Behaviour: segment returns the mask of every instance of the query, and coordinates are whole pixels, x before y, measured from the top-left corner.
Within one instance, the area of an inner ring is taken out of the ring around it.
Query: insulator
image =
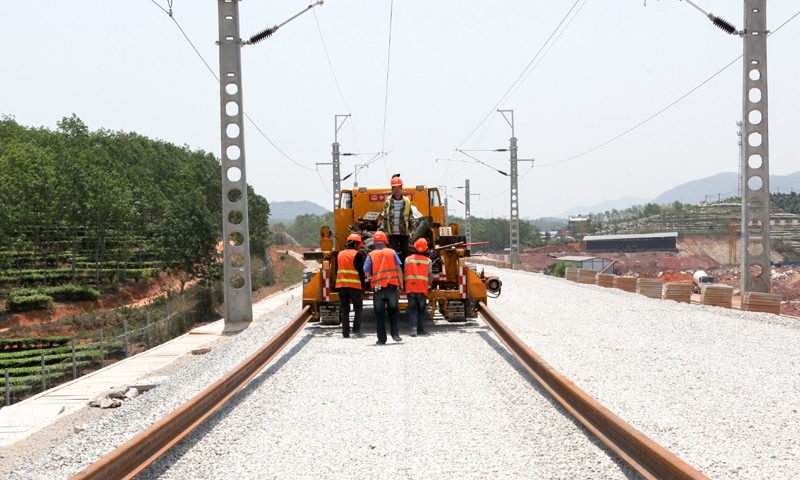
[[[250,44],[255,44],[271,36],[275,32],[276,28],[272,27],[264,30],[261,32],[251,37],[249,41]]]
[[[729,34],[737,34],[737,29],[732,24],[721,18],[713,15],[708,15],[713,24],[724,31]]]

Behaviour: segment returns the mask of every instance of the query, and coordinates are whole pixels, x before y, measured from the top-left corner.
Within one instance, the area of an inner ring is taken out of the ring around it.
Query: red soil
[[[46,310],[39,310],[14,314],[0,314],[0,333],[13,327],[28,326],[52,322],[58,319],[90,310],[98,311],[111,310],[119,305],[132,306],[143,306],[166,291],[180,289],[180,280],[177,272],[171,272],[138,284],[121,287],[119,293],[102,295],[97,301],[89,301],[66,303],[56,302],[52,313]],[[303,248],[294,246],[271,246],[270,253],[275,269],[275,285],[264,287],[252,293],[252,301],[256,302],[289,286],[282,281],[285,262],[279,261],[280,251],[293,250],[300,252],[307,250]],[[58,333],[50,333],[50,335],[70,335],[75,332],[68,326],[59,326]]]
[[[662,279],[663,284],[670,283],[692,283],[693,280],[691,275],[673,270],[667,270],[657,277],[656,278]]]

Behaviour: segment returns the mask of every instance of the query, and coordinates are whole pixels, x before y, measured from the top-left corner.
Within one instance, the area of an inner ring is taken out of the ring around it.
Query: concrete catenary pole
[[[335,139],[332,145],[332,159],[333,181],[333,211],[335,211],[338,206],[339,199],[341,191],[340,148],[340,145],[338,141],[338,131],[350,115],[351,114],[345,115],[335,115]],[[343,118],[341,125],[339,122],[339,117]]]
[[[742,237],[741,292],[770,292],[770,221],[768,127],[767,55],[766,0],[744,0],[745,29],[742,33],[744,39],[743,78],[743,116],[744,128],[742,170]]]
[[[465,179],[465,217],[466,239],[467,243],[471,243],[471,227],[470,196],[470,188],[469,179]]]
[[[518,159],[518,154],[517,139],[515,135],[514,117],[513,110],[498,110],[504,117],[511,127],[512,132],[509,149],[510,153],[510,230],[510,245],[509,260],[512,270],[515,263],[520,263],[519,246],[519,204],[518,181],[518,161],[529,161],[533,162],[533,159],[528,159],[522,160]],[[505,114],[510,113],[510,120]]]
[[[742,160],[743,156],[743,143],[742,139],[743,133],[742,129],[743,125],[743,121],[737,121],[736,124],[738,128],[737,130],[739,154],[738,184],[737,185],[737,195],[740,196],[742,195],[742,172],[743,164]]]
[[[218,0],[219,25],[220,69],[222,192],[225,317],[225,330],[234,330],[242,328],[252,321],[252,316],[249,235],[243,118],[243,106],[241,68],[241,41],[239,31],[238,0]]]
[[[478,196],[481,194],[476,194],[470,193],[470,183],[469,179],[465,179],[465,203],[465,217],[466,239],[467,243],[472,243],[471,230],[471,211],[470,196]]]

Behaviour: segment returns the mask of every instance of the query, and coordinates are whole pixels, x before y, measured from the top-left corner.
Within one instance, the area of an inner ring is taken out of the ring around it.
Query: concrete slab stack
[[[596,285],[607,288],[614,288],[614,281],[617,276],[613,274],[608,274],[598,273],[596,276]]]
[[[649,298],[654,298],[661,299],[662,295],[662,288],[663,288],[661,279],[645,278],[639,278],[637,282],[637,293],[645,296]]]
[[[702,287],[701,294],[701,304],[728,308],[732,307],[731,301],[733,292],[733,287],[722,285],[707,285]]]
[[[781,302],[781,296],[777,294],[769,293],[749,292],[745,292],[742,298],[741,309],[745,311],[762,312],[777,314],[780,314]]]
[[[691,303],[692,286],[691,284],[675,283],[669,283],[664,285],[663,300],[671,300],[683,303]]]
[[[576,278],[577,283],[588,284],[596,284],[596,275],[597,274],[596,270],[590,269],[583,269],[579,268],[577,271],[577,280]]]
[[[637,287],[637,279],[632,277],[621,277],[617,276],[614,280],[614,288],[633,293],[636,293]]]
[[[579,269],[575,267],[567,267],[565,270],[565,279],[569,281],[576,282],[577,282],[578,271]]]

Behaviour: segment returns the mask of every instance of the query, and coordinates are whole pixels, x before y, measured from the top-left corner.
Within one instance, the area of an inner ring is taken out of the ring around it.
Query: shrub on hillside
[[[14,312],[18,312],[41,309],[53,309],[53,298],[47,295],[41,294],[35,294],[37,295],[23,296],[18,296],[14,295],[9,297],[6,301],[6,310]]]
[[[557,262],[547,266],[546,271],[550,274],[554,276],[560,277],[564,278],[566,268],[574,268],[575,266],[574,264],[567,262]]]
[[[53,287],[46,287],[41,289],[41,293],[47,295],[52,296],[54,299],[72,301],[92,301],[97,300],[100,296],[100,292],[88,286],[82,286],[70,284]]]

